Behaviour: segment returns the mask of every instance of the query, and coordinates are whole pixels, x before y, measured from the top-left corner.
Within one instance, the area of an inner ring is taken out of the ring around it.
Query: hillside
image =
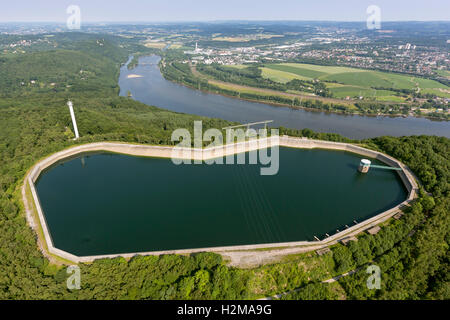
[[[1,69],[2,93],[0,102],[0,221],[0,299],[253,299],[287,291],[300,287],[300,291],[286,297],[298,299],[449,299],[448,271],[450,218],[449,213],[449,139],[429,136],[393,138],[385,137],[370,139],[360,142],[371,148],[385,152],[405,162],[421,180],[427,192],[432,192],[432,197],[421,192],[421,197],[402,219],[385,224],[376,236],[362,235],[359,241],[348,247],[336,244],[330,254],[319,257],[314,252],[290,256],[279,262],[249,269],[230,268],[220,255],[205,253],[188,255],[138,256],[128,261],[122,258],[98,260],[90,264],[80,264],[82,279],[81,290],[69,291],[66,287],[66,266],[57,261],[50,261],[37,250],[36,236],[26,222],[20,191],[26,173],[36,161],[68,146],[97,141],[120,141],[136,143],[169,144],[172,131],[178,127],[193,128],[193,121],[202,119],[205,130],[212,127],[221,128],[230,123],[225,121],[171,112],[142,104],[131,99],[117,96],[116,76],[119,66],[125,59],[107,57],[109,48],[102,55],[102,45],[94,52],[89,49],[45,51],[3,60]],[[367,289],[363,271],[328,285],[321,281],[358,267],[364,267],[375,261],[383,268],[383,288],[376,293]],[[319,134],[307,129],[295,130],[281,128],[281,134],[339,141],[349,140],[334,134]],[[16,82],[24,79],[45,83],[55,81],[73,86],[58,91],[46,87],[16,87]],[[73,142],[70,117],[66,105],[69,94],[77,110],[78,123],[81,139]],[[90,73],[83,81],[78,74],[80,68]],[[5,75],[15,80],[5,79]]]

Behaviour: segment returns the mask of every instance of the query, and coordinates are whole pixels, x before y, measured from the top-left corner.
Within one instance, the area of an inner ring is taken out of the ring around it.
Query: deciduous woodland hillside
[[[117,79],[120,64],[125,62],[130,53],[148,50],[116,37],[72,33],[60,35],[60,48],[46,48],[17,57],[8,57],[0,59],[0,299],[250,299],[263,297],[299,288],[295,293],[285,295],[283,299],[450,299],[449,273],[450,210],[449,179],[450,139],[431,136],[383,137],[354,142],[390,154],[408,165],[420,179],[423,187],[420,197],[401,219],[382,224],[382,230],[375,236],[364,234],[347,246],[334,245],[330,254],[317,256],[314,252],[289,256],[278,262],[250,269],[241,269],[228,266],[221,256],[209,252],[189,255],[137,256],[128,261],[122,258],[98,260],[91,264],[81,264],[81,290],[70,291],[66,287],[66,266],[51,263],[37,250],[36,237],[26,222],[20,189],[25,175],[32,165],[42,158],[71,145],[99,141],[116,141],[168,145],[172,131],[177,127],[193,128],[193,120],[203,119],[205,129],[212,127],[223,128],[228,122],[166,111],[118,95]],[[382,269],[382,290],[367,290],[365,267],[374,262]],[[337,141],[350,141],[336,134],[316,133],[308,129],[296,130],[281,128],[281,134]],[[82,138],[74,143],[70,117],[66,104],[70,97],[77,108],[77,119]],[[331,284],[322,281],[360,267],[360,271]]]

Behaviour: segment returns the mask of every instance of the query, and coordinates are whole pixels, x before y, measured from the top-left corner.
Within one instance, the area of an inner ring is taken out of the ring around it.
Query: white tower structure
[[[67,105],[69,106],[70,113],[72,120],[75,135],[75,139],[76,141],[79,137],[79,133],[78,130],[75,116],[73,108],[73,104],[72,101],[68,101]]]
[[[358,169],[358,171],[362,173],[366,173],[368,172],[371,165],[371,161],[367,159],[362,159],[360,162]]]

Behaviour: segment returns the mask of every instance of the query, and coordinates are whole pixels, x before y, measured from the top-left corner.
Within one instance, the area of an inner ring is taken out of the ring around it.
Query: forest
[[[355,142],[337,134],[317,133],[308,129],[296,130],[281,127],[279,133],[327,140],[352,142],[392,155],[409,166],[421,181],[423,188],[417,201],[406,210],[402,219],[386,221],[377,235],[360,234],[357,241],[333,246],[330,253],[320,256],[313,252],[288,256],[279,262],[246,269],[231,267],[220,255],[209,253],[182,255],[137,256],[129,260],[122,258],[97,260],[88,264],[81,264],[81,290],[69,290],[66,286],[66,265],[50,263],[38,249],[35,234],[26,222],[20,189],[27,171],[40,159],[69,146],[97,141],[119,141],[161,145],[171,145],[171,132],[178,127],[193,128],[193,120],[203,120],[204,129],[227,126],[229,122],[172,112],[146,105],[125,97],[118,97],[117,79],[119,67],[133,53],[144,49],[126,45],[118,40],[76,35],[68,48],[61,39],[61,48],[28,53],[19,57],[2,59],[0,71],[0,227],[0,299],[253,299],[296,290],[281,297],[284,299],[450,299],[449,264],[450,219],[449,214],[449,139],[435,136],[382,137]],[[365,267],[370,264],[378,264],[382,272],[381,290],[367,290]],[[74,142],[70,118],[66,104],[69,97],[77,108],[77,119],[81,138]],[[32,81],[39,83],[59,82],[58,88],[22,86],[21,82]],[[330,283],[321,282],[351,270],[359,270],[354,274]],[[79,75],[80,68],[90,72],[83,81]],[[85,90],[84,81],[92,85],[91,90]],[[175,78],[177,69],[172,71]]]

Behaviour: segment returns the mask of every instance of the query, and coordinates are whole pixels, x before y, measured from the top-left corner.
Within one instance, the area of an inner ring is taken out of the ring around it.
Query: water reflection
[[[393,136],[416,135],[426,134],[450,137],[450,123],[446,121],[433,121],[424,118],[404,117],[375,117],[351,115],[342,115],[330,113],[301,110],[284,107],[278,107],[260,103],[255,103],[194,90],[178,84],[173,83],[163,78],[157,65],[160,59],[158,56],[141,57],[137,68],[129,71],[125,64],[121,69],[119,84],[121,89],[120,96],[126,96],[129,90],[133,98],[141,102],[174,111],[179,112],[217,118],[244,123],[267,120],[274,120],[273,126],[281,126],[298,129],[309,128],[315,131],[337,133],[353,139],[362,139],[371,137],[388,135]],[[131,74],[138,74],[144,76],[141,78],[127,78]]]

